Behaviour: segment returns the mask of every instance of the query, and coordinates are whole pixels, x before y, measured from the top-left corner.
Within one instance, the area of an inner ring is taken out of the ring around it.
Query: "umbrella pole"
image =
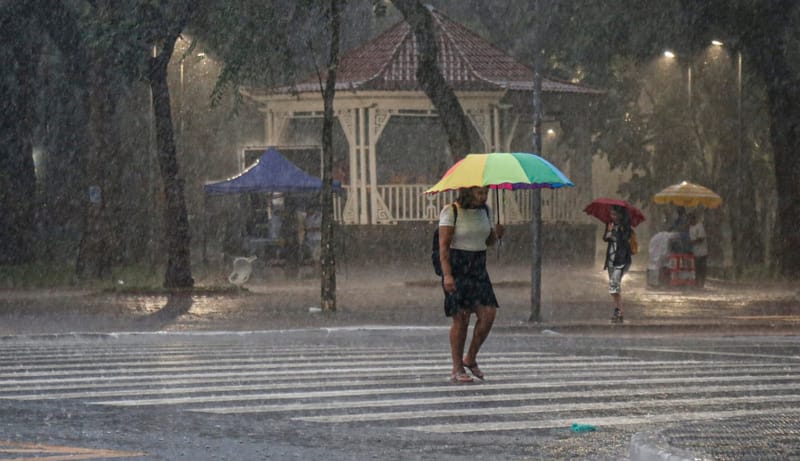
[[[503,192],[501,188],[498,192],[497,188],[495,191],[495,197],[496,217],[496,224],[500,224],[500,209],[499,194]]]
[[[496,225],[500,225],[500,213],[499,196],[502,190],[503,189],[495,189],[495,204],[496,212],[495,210],[496,218]],[[497,242],[496,255],[499,260],[500,249],[502,245],[502,238],[498,237]]]
[[[202,261],[204,265],[208,265],[207,250],[207,246],[208,220],[208,195],[204,192],[203,204],[202,239]]]

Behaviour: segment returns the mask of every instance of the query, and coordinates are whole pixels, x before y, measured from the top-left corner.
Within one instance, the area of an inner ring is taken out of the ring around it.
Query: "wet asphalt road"
[[[623,459],[629,454],[633,434],[672,434],[694,449],[709,449],[719,459],[741,459],[735,453],[757,453],[753,458],[800,459],[794,447],[797,434],[800,300],[795,284],[735,284],[713,278],[704,290],[649,289],[643,272],[633,272],[625,279],[626,325],[609,326],[610,306],[604,273],[594,268],[551,267],[543,271],[542,320],[530,323],[529,267],[490,266],[502,310],[480,362],[489,377],[486,383],[461,387],[448,384],[447,321],[441,313],[441,292],[426,266],[415,268],[349,268],[338,277],[337,313],[311,313],[319,301],[318,280],[257,276],[243,293],[232,295],[165,296],[104,294],[78,290],[0,290],[0,459],[47,459],[57,455],[83,459],[237,460],[278,459],[461,459],[466,456],[493,459]],[[731,443],[731,428],[748,426],[743,448]],[[596,425],[596,432],[572,432],[573,421]]]
[[[191,460],[330,459],[364,460],[379,459],[625,459],[633,434],[694,424],[702,430],[736,418],[784,420],[783,433],[796,431],[800,402],[800,340],[795,336],[702,337],[669,335],[651,338],[494,332],[480,360],[487,382],[459,387],[448,383],[447,330],[439,327],[307,329],[252,333],[165,333],[8,337],[2,340],[0,376],[0,459],[19,459],[22,448],[29,459],[45,459],[57,452],[92,459]],[[780,440],[762,448],[762,456],[799,454]],[[594,432],[573,432],[572,422],[595,426]]]

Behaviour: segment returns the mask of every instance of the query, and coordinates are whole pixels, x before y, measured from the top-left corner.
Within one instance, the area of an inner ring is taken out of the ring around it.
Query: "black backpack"
[[[436,276],[443,276],[440,260],[439,241],[439,227],[438,223],[433,233],[431,255],[432,263]],[[454,215],[454,220],[453,225],[455,226],[458,216],[458,207],[454,202],[452,204]],[[491,223],[491,216],[489,216],[489,212],[487,207],[484,205],[480,207],[487,213]]]

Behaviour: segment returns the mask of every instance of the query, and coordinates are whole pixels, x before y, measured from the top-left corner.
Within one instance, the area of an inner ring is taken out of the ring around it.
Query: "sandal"
[[[455,372],[451,375],[451,382],[455,384],[467,384],[473,382],[473,378],[468,375],[464,370],[460,370]]]
[[[611,318],[611,323],[620,323],[620,324],[624,322],[623,314],[619,308],[615,308],[615,309]]]
[[[477,362],[476,362],[472,364],[467,364],[466,362],[462,362],[464,366],[465,367],[466,367],[475,378],[482,380],[484,380],[484,374],[480,369],[478,366]]]

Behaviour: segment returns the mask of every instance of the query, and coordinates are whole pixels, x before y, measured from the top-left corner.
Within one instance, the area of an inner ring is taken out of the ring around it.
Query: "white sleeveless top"
[[[441,210],[439,220],[439,226],[454,226],[455,220],[455,228],[451,243],[450,248],[468,251],[483,251],[487,250],[486,241],[490,234],[492,229],[492,224],[490,219],[491,211],[489,208],[465,209],[458,206],[458,215],[456,220],[454,216],[452,204],[449,204]]]

